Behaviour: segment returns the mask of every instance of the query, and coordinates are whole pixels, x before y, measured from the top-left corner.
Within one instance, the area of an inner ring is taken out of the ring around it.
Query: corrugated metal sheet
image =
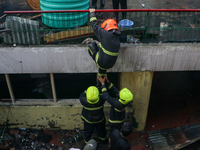
[[[190,144],[195,142],[200,139],[200,124],[195,124],[197,125],[191,125],[180,127],[173,128],[167,129],[162,129],[160,130],[147,132],[148,136],[149,139],[154,149],[155,150],[177,150],[182,148]]]
[[[39,32],[36,30],[39,29],[39,23],[38,21],[34,21],[29,19],[26,19],[14,16],[8,16],[6,17],[6,21],[5,28],[7,29],[11,29],[11,32],[7,32],[4,36],[4,42],[8,44],[12,44],[27,45],[36,45],[40,44],[40,39]]]

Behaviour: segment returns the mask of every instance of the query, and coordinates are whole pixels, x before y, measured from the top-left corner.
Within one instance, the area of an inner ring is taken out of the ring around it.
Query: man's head
[[[113,19],[108,19],[104,21],[101,26],[103,29],[109,31],[115,29],[119,30],[118,27],[117,22]]]
[[[88,102],[92,104],[96,103],[97,101],[98,103],[99,97],[99,91],[95,86],[91,86],[87,89],[86,93],[86,97]]]
[[[126,104],[133,100],[133,95],[130,90],[126,89],[128,88],[124,88],[120,91],[119,95],[120,99],[119,100],[122,104]]]
[[[130,134],[132,131],[132,127],[130,123],[124,123],[122,126],[122,127],[121,131],[123,136],[126,137],[129,135],[130,135]]]
[[[97,148],[97,142],[93,139],[92,139],[88,141],[83,150],[96,150]]]

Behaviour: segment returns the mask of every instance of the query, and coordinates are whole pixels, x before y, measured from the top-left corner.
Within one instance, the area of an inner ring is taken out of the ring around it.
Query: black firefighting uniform
[[[125,117],[125,107],[129,104],[124,104],[120,102],[119,94],[119,90],[110,82],[108,83],[105,84],[107,85],[102,85],[101,87],[103,95],[103,98],[110,104],[111,104],[110,114],[109,121],[110,132],[111,134],[114,129],[118,129],[120,130],[123,124]],[[109,96],[112,95],[113,97]],[[108,88],[108,92],[107,90]],[[114,97],[116,98],[113,98]]]
[[[105,121],[105,118],[103,110],[105,101],[102,97],[101,94],[99,99],[96,103],[92,103],[88,101],[87,100],[86,95],[86,91],[82,93],[79,98],[80,101],[83,106],[82,113],[81,117],[84,122],[84,130],[85,142],[87,143],[91,138],[92,134],[94,130],[95,127],[96,129],[96,131],[100,139],[100,140],[105,141],[106,139]]]
[[[90,13],[90,20],[94,33],[96,36],[99,42],[98,44],[95,42],[91,43],[88,47],[88,51],[90,55],[99,67],[99,73],[98,75],[102,76],[106,76],[106,71],[114,66],[115,63],[117,59],[119,48],[120,50],[120,44],[119,35],[122,33],[118,30],[115,30],[115,29],[108,31],[107,31],[100,27],[95,16],[95,13]]]

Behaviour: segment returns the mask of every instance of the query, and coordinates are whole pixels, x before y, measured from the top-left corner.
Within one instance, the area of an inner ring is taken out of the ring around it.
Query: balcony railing
[[[59,11],[6,11],[3,13],[7,14],[5,21],[1,26],[1,32],[0,33],[4,38],[3,42],[6,44],[29,45],[50,44],[80,44],[85,38],[90,37],[96,38],[94,35],[92,28],[89,21],[88,10],[61,10]],[[100,25],[104,20],[110,18],[116,18],[116,12],[119,16],[118,22],[119,28],[121,32],[120,41],[123,43],[137,43],[139,42],[144,43],[175,42],[200,42],[200,9],[120,9],[118,10],[96,10],[96,12],[101,14],[97,18]],[[129,24],[129,23],[125,26],[119,22],[125,18],[122,18],[122,13],[126,13],[125,14],[127,20],[132,21],[133,25]]]

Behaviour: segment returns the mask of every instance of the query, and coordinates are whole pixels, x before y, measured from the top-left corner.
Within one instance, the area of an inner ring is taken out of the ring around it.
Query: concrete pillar
[[[143,71],[145,72],[123,72],[121,75],[121,88],[127,87],[133,94],[133,103],[132,101],[133,109],[133,126],[135,131],[141,131],[145,129],[145,127],[147,116],[148,108],[150,97],[151,88],[152,84],[153,76],[153,72],[147,71]]]

